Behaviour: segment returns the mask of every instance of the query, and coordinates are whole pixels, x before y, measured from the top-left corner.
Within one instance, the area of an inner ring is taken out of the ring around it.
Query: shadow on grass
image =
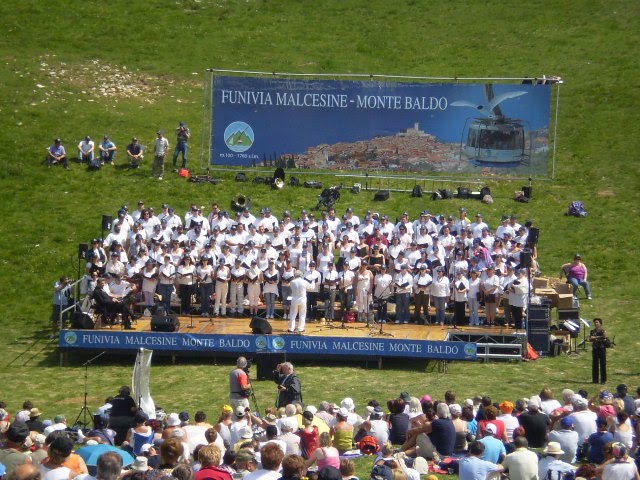
[[[51,330],[47,328],[43,328],[33,332],[31,336],[19,338],[14,345],[17,353],[7,358],[6,367],[35,366],[55,366],[59,364],[59,353],[57,348],[58,342],[58,337],[51,338]]]

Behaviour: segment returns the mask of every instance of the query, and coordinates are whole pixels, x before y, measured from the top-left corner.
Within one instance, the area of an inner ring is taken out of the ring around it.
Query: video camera
[[[250,376],[250,369],[252,365],[252,360],[254,359],[247,359],[247,363],[245,367],[242,370],[248,375],[246,376]]]

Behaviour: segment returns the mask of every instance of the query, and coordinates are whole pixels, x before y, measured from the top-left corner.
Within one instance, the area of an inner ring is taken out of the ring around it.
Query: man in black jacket
[[[107,314],[121,314],[123,319],[124,328],[128,330],[134,329],[131,325],[131,320],[133,314],[127,305],[124,303],[116,301],[104,290],[105,280],[101,277],[98,281],[93,293],[93,299],[97,308]]]
[[[274,380],[278,385],[277,408],[285,407],[286,405],[296,403],[302,403],[302,393],[300,380],[294,371],[293,365],[289,362],[285,362],[277,365],[276,370],[274,370],[273,375]]]

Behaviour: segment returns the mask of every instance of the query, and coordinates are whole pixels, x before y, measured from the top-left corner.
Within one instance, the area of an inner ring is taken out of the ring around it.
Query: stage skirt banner
[[[412,83],[396,82],[313,80],[215,76],[212,83],[213,89],[211,155],[211,164],[241,167],[296,168],[313,170],[351,170],[373,172],[417,172],[425,174],[436,172],[473,174],[494,172],[509,175],[548,176],[549,130],[551,111],[551,86],[497,83],[486,84],[460,83]]]
[[[143,348],[156,351],[179,352],[217,352],[234,353],[241,352],[245,354],[266,353],[307,354],[335,356],[398,357],[456,360],[475,360],[477,348],[475,343],[440,341],[432,341],[379,338],[309,337],[294,335],[222,335],[142,332],[109,331],[66,330],[61,333],[59,344],[61,348],[132,350]]]

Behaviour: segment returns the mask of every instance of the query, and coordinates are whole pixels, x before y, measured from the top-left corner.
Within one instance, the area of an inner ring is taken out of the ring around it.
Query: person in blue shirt
[[[587,457],[589,462],[595,464],[602,464],[605,460],[604,448],[609,442],[613,442],[614,440],[613,434],[608,431],[607,420],[599,416],[596,422],[597,423],[598,431],[590,435],[588,439],[588,443],[589,447]]]
[[[105,135],[99,147],[100,157],[101,162],[104,164],[108,163],[113,164],[114,159],[117,147],[110,138],[110,135]]]
[[[482,459],[496,464],[502,461],[506,455],[506,450],[504,445],[501,440],[497,439],[495,436],[498,430],[494,424],[487,424],[486,429],[486,435],[479,441],[483,444],[485,448],[484,452],[481,456]]]
[[[480,458],[485,450],[484,444],[479,441],[474,441],[470,446],[468,455],[460,460],[459,465],[459,480],[486,480],[489,475],[504,471],[504,467]]]

